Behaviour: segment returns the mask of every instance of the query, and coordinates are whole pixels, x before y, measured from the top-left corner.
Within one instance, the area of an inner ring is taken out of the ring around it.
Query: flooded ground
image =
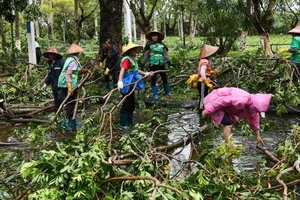
[[[290,133],[292,125],[300,122],[299,118],[296,116],[281,117],[275,116],[267,116],[267,118],[263,119],[269,127],[262,133],[262,137],[265,143],[264,147],[271,152],[275,152],[277,147]],[[248,136],[242,133],[238,128],[234,128],[231,140],[237,145],[242,145],[246,148],[242,153],[242,158],[233,160],[235,170],[240,171],[250,171],[256,168],[257,165],[261,158],[265,156],[260,150],[256,148],[257,144],[255,134]],[[187,110],[178,113],[170,114],[168,118],[170,133],[168,137],[170,144],[178,141],[189,134],[191,134],[199,130],[199,117],[197,111],[185,111]],[[172,161],[170,165],[171,169],[171,177],[174,176],[180,175],[180,169],[188,169],[185,161],[189,160],[191,153],[191,143],[184,148],[180,148],[173,152],[174,159]],[[214,133],[210,133],[206,140],[210,140],[208,143],[215,146],[223,142],[223,138],[222,127]]]
[[[177,142],[188,135],[199,131],[200,126],[199,123],[199,117],[197,111],[181,109],[181,111],[177,111],[174,113],[168,113],[168,117],[167,119],[169,131],[168,138],[168,144]],[[296,116],[281,117],[272,115],[271,116],[267,115],[266,119],[263,119],[268,125],[267,131],[262,132],[262,137],[265,143],[265,148],[271,152],[275,152],[278,145],[280,143],[289,135],[292,125],[300,122],[300,119]],[[246,148],[242,153],[241,159],[232,161],[237,171],[241,171],[246,170],[246,171],[255,169],[258,162],[259,162],[261,157],[265,156],[260,150],[256,148],[256,139],[255,134],[248,136],[242,133],[236,126],[233,130],[232,142],[233,140],[236,145],[242,145]],[[173,153],[174,158],[170,165],[171,168],[170,177],[180,175],[180,169],[187,169],[187,166],[185,162],[189,160],[192,152],[191,143],[184,148],[178,148]],[[205,145],[216,146],[223,142],[222,127],[213,129],[214,133],[210,132],[205,136],[203,141],[197,141],[197,146],[200,143],[201,148],[206,148]],[[26,126],[17,125],[9,126],[4,126],[0,126],[0,142],[17,142],[13,137],[14,129],[19,129],[26,128]],[[136,116],[138,120],[140,116]]]

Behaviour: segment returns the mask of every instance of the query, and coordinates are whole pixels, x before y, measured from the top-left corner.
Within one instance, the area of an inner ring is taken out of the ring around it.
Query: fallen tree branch
[[[256,148],[257,148],[263,152],[265,154],[273,161],[277,163],[280,162],[280,159],[279,159],[271,152],[261,146],[257,145]]]
[[[208,126],[206,123],[204,126],[200,127],[200,130],[192,134],[185,138],[183,138],[177,142],[170,145],[165,146],[161,147],[153,148],[152,152],[167,152],[175,149],[184,145],[188,145],[191,141],[192,139],[198,135],[199,135],[199,131],[201,132],[205,130]],[[135,161],[133,160],[125,160],[124,162],[120,159],[132,157],[136,157],[136,154],[134,153],[128,153],[126,154],[110,156],[108,163],[116,165],[131,164]]]
[[[159,180],[154,177],[148,176],[125,176],[121,177],[114,177],[106,179],[100,183],[101,186],[107,183],[114,181],[119,181],[136,180],[150,180],[154,182],[157,188],[162,187],[169,189],[175,192],[179,195],[182,195],[182,192],[175,188],[164,184],[161,184]]]
[[[297,160],[292,167],[290,167],[282,171],[277,175],[276,179],[281,186],[282,184],[283,190],[283,200],[287,200],[287,195],[288,197],[287,190],[287,185],[280,179],[284,174],[294,170],[297,170],[300,174],[300,169],[299,164],[300,166],[300,160]]]

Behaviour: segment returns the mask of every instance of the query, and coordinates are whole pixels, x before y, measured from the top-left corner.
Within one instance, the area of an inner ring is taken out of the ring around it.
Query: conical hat
[[[143,48],[141,45],[138,45],[133,43],[129,43],[124,49],[122,54],[124,55],[125,53],[132,49],[136,48],[136,51],[137,53],[141,51]]]
[[[148,32],[146,35],[146,39],[151,40],[152,40],[152,35],[156,34],[157,36],[158,34],[158,40],[161,41],[164,39],[164,35],[160,32],[156,30],[155,30]]]
[[[216,51],[220,48],[216,46],[207,45],[205,43],[199,55],[200,58],[205,58],[210,56],[216,52],[218,52]]]
[[[43,53],[42,55],[47,58],[49,58],[49,54],[55,54],[58,58],[62,58],[62,56],[57,49],[53,48],[50,48],[50,49]]]
[[[66,54],[73,54],[82,52],[85,50],[83,48],[74,43],[73,43],[66,52]]]
[[[296,26],[296,27],[292,29],[287,33],[292,34],[300,34],[300,26]]]

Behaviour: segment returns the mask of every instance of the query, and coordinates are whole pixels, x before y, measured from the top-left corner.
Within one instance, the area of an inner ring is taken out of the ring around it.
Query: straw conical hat
[[[200,58],[205,58],[210,56],[216,52],[218,52],[216,51],[220,48],[216,46],[207,45],[205,43],[199,55]]]
[[[83,48],[74,43],[73,43],[66,52],[66,54],[73,54],[82,52],[85,50]]]
[[[58,58],[62,58],[62,56],[56,48],[51,48],[49,49],[41,55],[45,56],[43,57],[49,58],[49,54],[55,54]]]
[[[137,53],[141,51],[143,48],[141,45],[138,45],[133,43],[129,43],[124,49],[123,51],[123,55],[130,50],[136,48],[136,51]]]
[[[296,26],[296,27],[292,29],[287,33],[292,34],[300,34],[300,26]]]
[[[155,30],[148,32],[146,35],[146,39],[151,40],[152,40],[152,35],[156,34],[157,36],[158,34],[158,40],[161,41],[164,39],[164,35],[160,32],[156,30]]]

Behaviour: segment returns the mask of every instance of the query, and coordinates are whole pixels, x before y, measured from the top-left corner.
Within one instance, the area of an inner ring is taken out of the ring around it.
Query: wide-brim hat
[[[74,43],[73,43],[66,52],[66,54],[74,54],[79,53],[84,51],[84,49],[78,45]]]
[[[129,43],[124,49],[122,54],[124,55],[126,53],[130,50],[136,48],[136,52],[138,53],[139,52],[143,49],[143,46],[142,45],[138,45],[133,43]]]
[[[152,40],[152,35],[158,35],[158,40],[161,41],[164,39],[164,34],[163,34],[160,32],[156,30],[155,30],[148,32],[146,35],[146,39],[151,40]]]
[[[41,55],[45,56],[43,57],[49,58],[49,54],[53,54],[57,56],[58,58],[62,58],[62,56],[56,48],[51,48],[49,49]]]
[[[210,56],[214,54],[219,48],[220,47],[208,45],[204,44],[204,46],[203,46],[201,51],[199,55],[200,58],[205,58]]]
[[[300,34],[300,26],[296,26],[296,27],[292,29],[287,33],[292,34]]]

